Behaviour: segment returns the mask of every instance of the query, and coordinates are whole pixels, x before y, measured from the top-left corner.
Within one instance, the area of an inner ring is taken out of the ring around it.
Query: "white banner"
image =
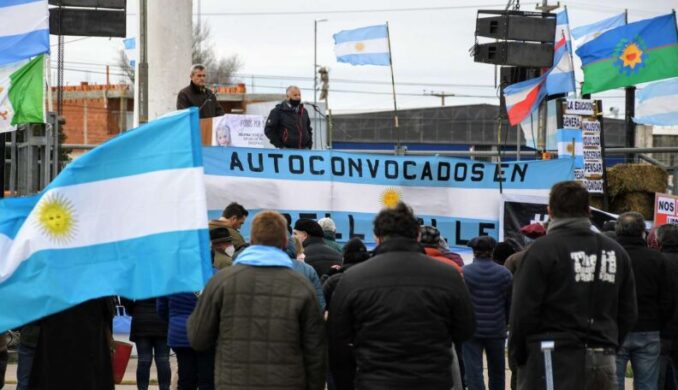
[[[212,146],[229,146],[259,148],[272,148],[264,132],[266,116],[256,115],[227,114],[222,116],[213,118],[212,127]]]

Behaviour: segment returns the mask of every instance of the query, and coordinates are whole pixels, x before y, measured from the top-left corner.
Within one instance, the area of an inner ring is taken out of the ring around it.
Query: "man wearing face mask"
[[[210,230],[210,237],[212,253],[212,261],[214,268],[219,270],[232,265],[233,260],[232,259],[235,249],[232,243],[232,238],[227,228],[221,227]]]
[[[204,65],[196,64],[191,67],[190,78],[190,84],[179,92],[177,98],[177,108],[178,110],[190,107],[199,107],[199,118],[208,118],[225,115],[225,112],[222,106],[218,103],[216,95],[206,86],[206,70]]]
[[[312,129],[308,113],[301,102],[301,94],[300,89],[296,86],[289,86],[286,91],[287,99],[276,106],[270,113],[267,120],[265,128],[265,134],[273,145],[278,148],[301,149],[311,149],[312,145]]]

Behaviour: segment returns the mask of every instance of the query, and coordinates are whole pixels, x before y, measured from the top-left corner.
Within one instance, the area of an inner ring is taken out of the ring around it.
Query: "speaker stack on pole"
[[[478,10],[475,33],[476,41],[473,52],[475,62],[502,65],[500,72],[501,104],[500,112],[503,119],[507,118],[506,113],[503,91],[506,86],[522,81],[538,77],[542,69],[551,67],[553,62],[554,44],[556,21],[556,14],[510,10]],[[478,43],[478,37],[494,39],[486,43]]]

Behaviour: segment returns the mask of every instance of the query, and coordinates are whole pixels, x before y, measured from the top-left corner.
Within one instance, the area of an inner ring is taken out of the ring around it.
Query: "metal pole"
[[[604,120],[603,113],[602,100],[596,100],[594,105],[595,109],[594,115],[600,124],[600,133],[601,155],[602,164],[603,170],[602,169],[603,191],[602,197],[603,203],[603,210],[608,212],[609,206],[607,177],[606,160],[606,151],[604,131]]]
[[[625,88],[625,130],[626,137],[625,146],[631,148],[635,147],[635,122],[633,122],[633,118],[635,115],[635,94],[636,86],[630,86]],[[633,155],[629,155],[628,159],[632,161],[628,161],[633,163]]]
[[[399,127],[396,96],[394,76],[392,59],[392,55],[389,24],[390,23],[386,22],[387,32],[387,37],[389,53],[389,62],[391,74],[392,87],[394,107],[394,130],[396,134],[396,141],[397,139],[396,148],[396,154],[400,154],[401,150]]]
[[[139,43],[140,47],[139,60],[139,107],[139,124],[148,122],[148,74],[147,41],[147,0],[140,0],[140,26]]]
[[[314,111],[313,115],[314,121],[314,131],[317,132],[319,131],[318,126],[318,117],[317,119],[318,113],[314,110],[317,110],[317,71],[316,73],[317,67],[317,26],[318,22],[317,18],[314,22],[314,56],[313,79],[313,97]]]
[[[317,93],[316,95],[317,87],[317,71],[316,73],[317,67],[317,29],[318,19],[314,20],[314,56],[313,79],[313,102],[317,107]]]

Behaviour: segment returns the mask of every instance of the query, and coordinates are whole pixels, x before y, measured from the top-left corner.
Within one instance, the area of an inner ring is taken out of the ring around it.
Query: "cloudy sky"
[[[415,2],[407,0],[387,0],[357,1],[298,0],[294,2],[263,0],[252,1],[194,0],[193,21],[197,21],[199,4],[201,22],[209,25],[212,32],[211,45],[220,56],[238,55],[243,64],[237,78],[246,84],[249,92],[283,92],[287,85],[296,84],[301,87],[304,100],[312,100],[314,40],[314,20],[327,20],[318,23],[317,46],[318,65],[329,67],[331,84],[330,106],[337,112],[389,109],[393,108],[389,68],[377,66],[355,66],[337,63],[333,50],[332,35],[338,31],[389,22],[391,35],[394,70],[399,108],[439,106],[442,99],[428,95],[441,92],[457,95],[446,99],[446,105],[481,103],[497,104],[492,65],[474,63],[469,51],[474,42],[476,11],[480,9],[502,9],[506,3],[489,0],[422,0]],[[118,51],[122,46],[122,39],[66,37],[65,66],[65,82],[72,85],[84,81],[101,83],[105,81],[105,65],[111,65],[112,82],[121,80],[120,69],[116,67]],[[567,5],[572,28],[622,13],[627,8],[630,22],[671,12],[678,4],[678,0],[654,0],[646,5],[636,0],[598,0],[594,2],[561,0],[561,5]],[[128,37],[137,35],[137,0],[128,0]],[[595,97],[604,97],[606,107],[623,107],[623,90],[614,90]],[[536,2],[520,2],[521,10],[534,11]],[[56,65],[56,46],[53,46],[52,62]],[[581,72],[577,72],[578,81],[582,80]],[[575,67],[581,63],[575,58]]]

